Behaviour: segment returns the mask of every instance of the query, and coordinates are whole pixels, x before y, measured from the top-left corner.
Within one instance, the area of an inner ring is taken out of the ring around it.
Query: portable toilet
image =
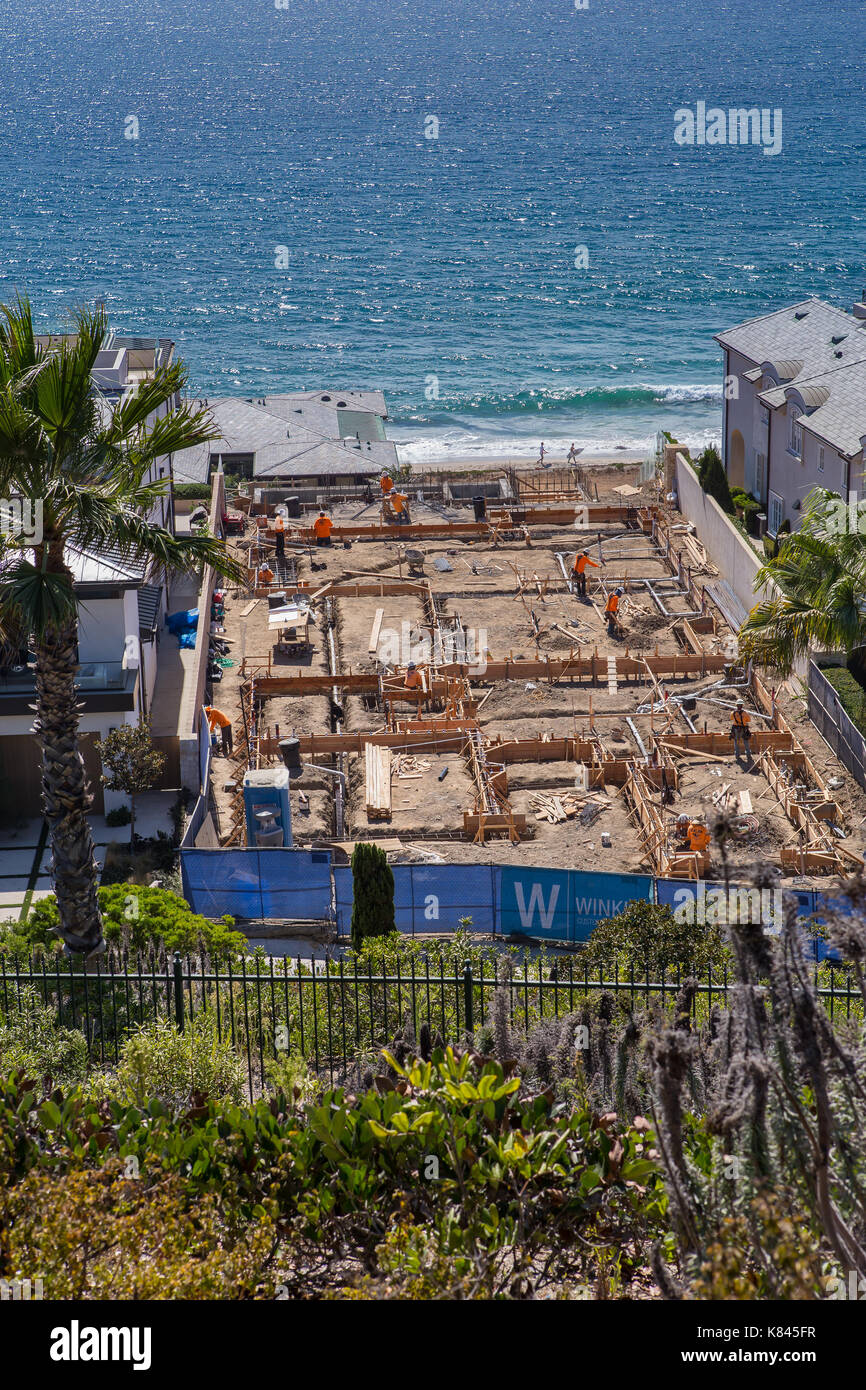
[[[247,838],[247,844],[251,847],[291,847],[293,843],[289,792],[290,778],[288,769],[284,766],[250,770],[245,773],[243,785]]]

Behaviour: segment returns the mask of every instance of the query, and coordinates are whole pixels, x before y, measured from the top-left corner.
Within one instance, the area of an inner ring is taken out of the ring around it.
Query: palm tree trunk
[[[37,719],[34,727],[43,752],[43,810],[48,823],[53,855],[52,873],[60,918],[60,933],[70,951],[92,954],[104,948],[97,892],[97,873],[92,836],[87,816],[91,801],[82,757],[79,750],[77,698],[74,686],[76,671],[76,625],[74,621],[49,630],[37,646],[36,677]]]

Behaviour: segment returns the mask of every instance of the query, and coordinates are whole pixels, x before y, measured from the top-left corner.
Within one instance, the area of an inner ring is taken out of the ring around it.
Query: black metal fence
[[[847,714],[836,691],[813,660],[809,665],[808,682],[808,715],[840,761],[851,773],[862,788],[866,789],[866,739]]]
[[[83,1033],[94,1065],[116,1064],[125,1040],[143,1024],[167,1019],[183,1030],[207,1020],[214,1036],[244,1057],[251,1093],[264,1082],[270,1060],[296,1056],[333,1081],[351,1065],[373,1058],[399,1034],[411,1040],[426,1023],[435,1039],[454,1044],[478,1035],[478,1028],[488,1022],[494,991],[504,990],[512,1028],[523,1033],[540,1021],[580,1011],[606,991],[630,1009],[655,1001],[662,1009],[672,1006],[687,972],[652,970],[639,964],[592,971],[578,957],[523,963],[497,975],[495,962],[466,963],[414,958],[406,969],[398,963],[380,972],[359,968],[357,961],[259,958],[223,966],[178,955],[155,960],[99,964],[85,970],[58,956],[25,962],[0,956],[0,1028],[20,1022],[36,1004],[51,1008],[58,1025]],[[861,995],[849,969],[826,961],[814,967],[814,982],[831,1018],[863,1017]],[[710,973],[698,983],[693,1008],[697,1022],[726,1001],[729,984],[727,972]]]

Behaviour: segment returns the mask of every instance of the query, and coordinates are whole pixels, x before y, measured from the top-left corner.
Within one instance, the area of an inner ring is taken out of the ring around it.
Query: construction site
[[[337,860],[360,840],[381,844],[395,863],[498,863],[642,873],[693,880],[745,875],[758,863],[810,885],[863,863],[851,833],[862,823],[856,788],[802,742],[791,687],[776,691],[767,677],[741,666],[727,590],[683,516],[666,505],[657,479],[613,469],[591,478],[584,469],[533,469],[417,489],[406,483],[400,512],[384,493],[359,506],[357,497],[295,516],[275,498],[240,498],[229,515],[227,544],[243,562],[249,582],[221,596],[211,634],[224,658],[211,703],[232,721],[233,752],[212,759],[210,844],[241,847],[250,841],[242,787],[248,771],[282,766],[285,740],[297,740],[290,792],[293,844],[331,847]]]

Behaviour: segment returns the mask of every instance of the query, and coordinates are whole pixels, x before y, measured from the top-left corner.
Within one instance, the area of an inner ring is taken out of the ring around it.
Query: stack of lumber
[[[558,793],[535,792],[530,795],[530,805],[536,820],[544,820],[552,824],[559,824],[577,815],[583,825],[589,825],[605,807],[602,803],[584,798],[569,792]]]
[[[365,746],[366,772],[366,808],[368,817],[374,819],[391,818],[391,751],[389,747],[383,747],[368,742]]]

